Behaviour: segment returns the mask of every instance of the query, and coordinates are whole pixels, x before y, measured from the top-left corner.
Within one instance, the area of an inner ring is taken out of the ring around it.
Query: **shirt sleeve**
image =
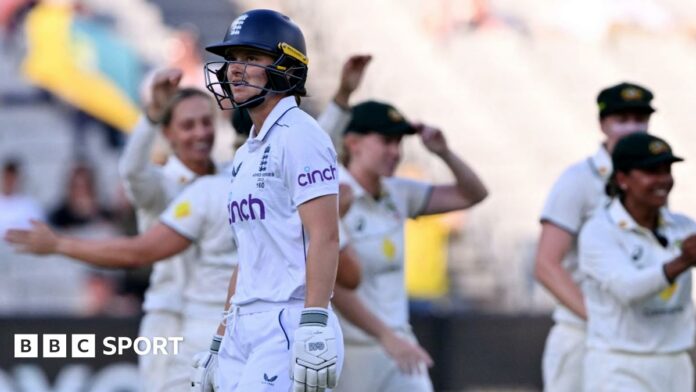
[[[421,215],[425,209],[430,198],[433,188],[431,184],[419,181],[401,178],[394,178],[394,188],[395,198],[400,199],[400,203],[404,209],[404,213],[410,218],[414,218]]]
[[[157,200],[159,195],[164,194],[163,184],[161,180],[161,173],[149,160],[150,154],[158,129],[152,125],[143,114],[139,120],[132,132],[117,165],[127,194],[136,207],[145,207],[153,205]]]
[[[205,179],[198,179],[174,199],[167,208],[160,216],[160,221],[164,224],[183,236],[194,242],[200,239],[205,228],[206,222],[206,209],[209,203],[206,199],[207,191],[206,183]]]
[[[338,171],[336,153],[327,135],[316,126],[310,126],[306,129],[299,129],[291,134],[286,140],[282,166],[282,174],[294,205],[298,206],[312,199],[329,194],[338,194]]]
[[[621,304],[628,305],[658,293],[669,285],[663,270],[663,264],[669,260],[664,260],[642,269],[635,268],[631,263],[630,255],[625,252],[620,244],[616,234],[611,232],[612,228],[605,225],[597,224],[595,220],[590,222],[583,227],[579,237],[579,262],[581,271],[599,283],[601,288],[609,292],[618,299]]]
[[[336,150],[340,150],[342,146],[342,140],[343,134],[351,119],[351,112],[342,108],[332,100],[331,100],[317,119],[319,126],[329,135]]]
[[[585,206],[586,185],[578,176],[576,171],[569,169],[562,174],[553,186],[551,191],[548,196],[544,205],[541,216],[541,222],[549,222],[574,235],[578,235],[582,225]]]

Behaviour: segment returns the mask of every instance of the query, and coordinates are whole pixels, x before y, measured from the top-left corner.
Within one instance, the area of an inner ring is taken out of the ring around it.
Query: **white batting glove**
[[[327,327],[328,319],[328,311],[323,308],[305,308],[301,314],[300,325],[295,331],[291,366],[291,377],[293,381],[293,392],[324,392],[326,388],[335,388],[337,381],[337,343],[333,329]]]
[[[193,358],[193,367],[194,369],[191,375],[191,392],[215,392],[215,374],[217,370],[218,354],[219,349],[223,336],[215,335],[212,341],[211,346],[209,351],[198,353]]]

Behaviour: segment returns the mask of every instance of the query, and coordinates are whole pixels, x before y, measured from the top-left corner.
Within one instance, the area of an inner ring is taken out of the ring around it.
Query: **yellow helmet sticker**
[[[191,213],[191,206],[189,201],[183,201],[176,205],[174,209],[174,217],[177,219],[181,219],[186,217],[190,215]]]
[[[306,65],[308,65],[309,60],[305,55],[298,50],[292,46],[284,42],[280,42],[279,47],[283,53],[297,60]]]

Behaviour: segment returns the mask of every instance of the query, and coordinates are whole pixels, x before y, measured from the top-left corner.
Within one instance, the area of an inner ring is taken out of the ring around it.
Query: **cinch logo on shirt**
[[[304,167],[305,173],[299,175],[297,181],[299,186],[307,186],[319,182],[323,182],[332,180],[336,180],[337,170],[335,166],[331,165],[329,167],[322,170],[317,170],[311,171],[310,166]]]
[[[240,201],[232,201],[228,204],[229,224],[235,223],[237,219],[244,221],[260,219],[261,220],[265,219],[265,206],[262,200],[254,197],[250,193],[247,198]]]

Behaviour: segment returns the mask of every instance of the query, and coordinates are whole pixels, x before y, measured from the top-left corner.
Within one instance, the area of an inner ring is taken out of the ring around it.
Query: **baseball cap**
[[[671,163],[683,161],[683,159],[674,155],[671,148],[667,142],[655,136],[645,133],[634,133],[620,139],[614,148],[612,155],[613,166],[616,171],[627,171],[633,169],[639,169],[650,168],[665,163]]]
[[[632,111],[650,114],[656,111],[651,105],[651,102],[654,97],[653,93],[640,85],[624,82],[617,85],[606,88],[601,91],[597,97],[597,101],[600,117],[627,111]]]
[[[404,117],[398,110],[391,105],[386,103],[370,100],[351,107],[351,120],[344,133],[358,133],[362,134],[373,133],[394,136],[411,134],[415,134],[417,131]]]

